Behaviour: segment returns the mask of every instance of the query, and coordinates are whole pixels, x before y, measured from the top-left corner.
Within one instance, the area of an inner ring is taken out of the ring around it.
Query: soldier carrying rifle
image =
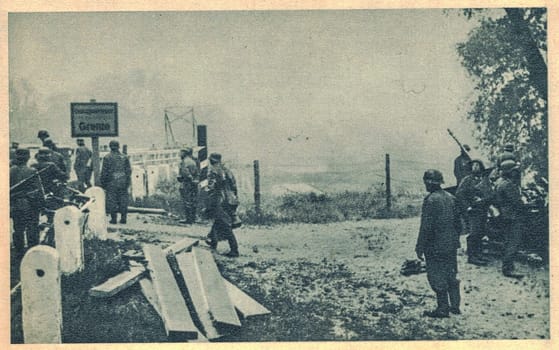
[[[460,154],[454,161],[454,173],[456,180],[456,186],[459,186],[462,180],[471,173],[471,162],[472,160],[468,152],[471,150],[469,146],[465,144],[463,145],[461,144],[451,131],[450,129],[447,129],[448,132],[452,138],[453,138],[460,148]]]

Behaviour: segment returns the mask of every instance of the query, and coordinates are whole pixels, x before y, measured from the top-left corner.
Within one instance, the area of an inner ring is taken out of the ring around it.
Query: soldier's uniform
[[[65,159],[63,155],[57,151],[57,148],[54,143],[50,138],[48,138],[44,140],[44,145],[51,150],[50,159],[64,174],[64,181],[68,180],[69,178],[69,169],[67,169]]]
[[[454,196],[440,188],[442,181],[442,174],[435,170],[428,170],[423,178],[430,193],[424,200],[422,208],[421,223],[416,245],[416,252],[419,258],[425,257],[428,282],[437,295],[437,309],[433,311],[424,313],[424,315],[434,317],[448,317],[448,312],[459,313],[460,296],[459,283],[456,277],[457,271],[457,251],[459,245],[460,216]]]
[[[100,179],[101,185],[104,189],[106,193],[106,212],[111,215],[111,223],[115,224],[117,219],[117,213],[121,212],[121,218],[120,223],[126,223],[127,219],[127,210],[129,198],[128,195],[128,190],[131,180],[131,165],[128,157],[120,152],[118,142],[113,140],[109,144],[111,152],[104,157]]]
[[[456,180],[456,185],[458,186],[464,177],[470,174],[471,170],[470,163],[471,160],[468,154],[461,150],[461,154],[454,160],[454,173]],[[468,145],[464,145],[465,151],[469,151],[470,149]]]
[[[465,177],[460,184],[456,192],[456,198],[463,216],[468,218],[468,229],[467,246],[468,262],[479,265],[486,264],[481,260],[482,250],[482,238],[486,233],[487,213],[491,198],[491,185],[487,177],[481,176],[484,169],[483,164],[480,160],[475,160],[471,163],[477,162],[480,166],[480,170]]]
[[[226,239],[229,244],[230,250],[227,255],[231,257],[236,257],[239,255],[237,242],[233,230],[233,223],[235,219],[235,212],[238,205],[236,181],[231,171],[221,164],[221,155],[216,153],[210,154],[210,161],[211,165],[208,174],[208,212],[210,217],[215,219],[208,237],[210,239],[206,242],[215,249],[220,239]]]
[[[181,161],[179,165],[179,171],[180,191],[183,204],[185,219],[183,223],[191,224],[195,222],[198,192],[199,172],[198,166],[192,157],[192,149],[186,148],[181,151]]]
[[[78,139],[78,146],[76,149],[75,153],[74,170],[76,174],[79,184],[80,190],[85,191],[85,189],[91,187],[91,178],[92,170],[91,163],[92,151],[84,145],[83,139]]]
[[[31,165],[34,168],[41,174],[39,174],[45,193],[53,193],[56,197],[61,195],[59,188],[56,183],[58,181],[62,182],[66,179],[66,174],[54,163],[50,161],[50,156],[52,152],[50,149],[43,147],[38,152],[35,157],[37,162]]]
[[[512,174],[516,167],[516,163],[510,159],[501,163],[501,177],[496,181],[495,198],[495,203],[500,213],[500,221],[504,236],[505,242],[505,250],[502,265],[502,271],[505,276],[516,277],[513,275],[514,269],[514,261],[521,238],[522,234],[522,211],[523,201],[522,203],[520,188],[511,177]]]
[[[25,254],[25,238],[27,238],[27,245],[28,249],[39,244],[39,231],[38,227],[39,221],[40,211],[44,198],[43,191],[39,177],[36,170],[26,165],[29,158],[29,150],[25,149],[17,149],[13,164],[10,168],[10,215],[13,220],[14,233],[13,234],[13,240],[16,252],[19,259]],[[22,181],[27,179],[24,183]]]

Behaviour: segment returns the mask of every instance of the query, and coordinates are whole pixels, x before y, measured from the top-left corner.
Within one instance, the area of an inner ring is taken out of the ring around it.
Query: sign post
[[[110,137],[118,136],[118,112],[117,103],[97,103],[95,99],[91,99],[89,103],[71,103],[71,137],[91,137],[92,143],[92,163],[95,187],[100,185],[100,168],[99,145],[99,137]]]

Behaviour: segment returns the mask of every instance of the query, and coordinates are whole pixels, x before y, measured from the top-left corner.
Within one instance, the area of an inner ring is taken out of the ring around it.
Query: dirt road
[[[517,264],[519,271],[527,276],[520,281],[503,277],[500,273],[500,262],[494,259],[487,268],[467,264],[463,248],[459,252],[459,277],[462,282],[462,315],[440,320],[426,319],[421,316],[423,311],[434,307],[435,299],[424,274],[405,277],[398,272],[404,259],[414,258],[414,246],[419,222],[418,218],[407,219],[355,221],[328,224],[296,224],[267,227],[243,227],[236,232],[240,246],[241,258],[231,259],[215,254],[223,273],[274,312],[268,319],[244,328],[228,341],[292,340],[455,339],[532,339],[549,338],[549,268]],[[167,225],[173,222],[153,216],[133,215],[126,227],[115,225],[110,227],[113,235],[167,245],[185,236],[202,237],[210,230],[208,225],[181,226]],[[221,242],[218,247],[219,254],[227,251],[227,242]],[[465,236],[461,245],[465,248]]]

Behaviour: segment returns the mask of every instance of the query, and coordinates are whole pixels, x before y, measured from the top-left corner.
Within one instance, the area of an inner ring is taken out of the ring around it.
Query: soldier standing
[[[40,130],[38,133],[37,137],[41,140],[42,144],[42,146],[46,146],[45,144],[45,140],[51,137],[50,136],[48,132],[49,131],[44,130]]]
[[[66,179],[66,174],[55,164],[51,161],[50,156],[52,152],[49,148],[41,147],[35,157],[38,162],[31,165],[38,171],[45,193],[52,193],[57,196],[61,195],[56,182],[62,182]]]
[[[239,257],[237,240],[233,232],[233,226],[235,219],[235,212],[238,205],[236,181],[231,171],[224,166],[221,162],[221,155],[217,153],[212,153],[209,158],[210,164],[208,175],[208,214],[214,221],[206,242],[212,249],[216,248],[219,240],[222,238],[228,240],[230,251],[225,255],[229,257]]]
[[[454,196],[440,188],[443,181],[442,173],[437,170],[431,169],[424,172],[423,181],[429,194],[424,200],[422,208],[421,224],[415,250],[417,257],[422,260],[425,256],[427,276],[430,285],[436,294],[437,300],[437,308],[432,311],[425,311],[423,315],[428,317],[443,318],[449,317],[449,312],[460,315],[460,296],[459,281],[456,277],[457,271],[457,251],[459,244],[460,217]]]
[[[464,178],[458,187],[456,193],[456,197],[463,216],[467,218],[468,224],[467,250],[468,258],[468,263],[480,266],[488,265],[482,256],[482,239],[486,232],[487,213],[491,198],[491,185],[488,178],[483,176],[483,172],[485,168],[482,161],[478,159],[471,161],[472,173]]]
[[[505,244],[505,250],[502,263],[502,272],[505,277],[520,278],[524,276],[514,273],[514,259],[521,239],[522,231],[522,214],[521,210],[523,205],[519,186],[515,180],[515,174],[518,170],[517,164],[512,160],[505,160],[500,166],[501,176],[497,179],[495,193],[496,201],[496,205],[500,213],[500,218],[501,228],[504,234]]]
[[[471,173],[470,164],[471,159],[468,153],[466,153],[470,151],[470,147],[465,144],[461,148],[461,152],[459,156],[455,158],[454,165],[454,174],[456,178],[456,185],[458,186],[462,180],[464,178]]]
[[[15,154],[14,163],[10,169],[10,216],[13,220],[14,233],[13,234],[13,240],[18,260],[22,258],[25,253],[24,243],[27,238],[27,249],[39,244],[39,230],[38,226],[39,222],[40,210],[44,200],[44,195],[39,176],[37,170],[27,166],[27,163],[30,157],[30,153],[28,149],[17,149]]]
[[[51,151],[50,155],[50,159],[53,163],[57,165],[58,168],[64,172],[65,176],[64,181],[68,179],[69,177],[69,169],[67,169],[65,160],[63,155],[59,153],[55,144],[50,138],[46,138],[43,143],[45,147],[49,148]]]
[[[181,197],[183,202],[185,219],[178,222],[192,225],[195,222],[196,216],[197,199],[198,193],[197,189],[199,180],[199,171],[197,165],[192,156],[192,148],[187,147],[181,150],[181,161],[179,167],[179,175],[178,179],[180,183],[180,189]]]
[[[83,139],[79,138],[77,141],[78,148],[77,146],[75,153],[74,170],[77,176],[79,189],[83,192],[88,188],[91,187],[91,180],[92,168],[91,163],[92,151],[86,147]]]
[[[111,217],[110,224],[117,224],[117,213],[120,212],[121,216],[120,223],[124,224],[127,222],[128,190],[131,180],[131,165],[128,157],[119,151],[119,143],[115,139],[109,142],[110,153],[104,157],[100,179],[101,185],[104,189],[106,193],[106,210]]]

